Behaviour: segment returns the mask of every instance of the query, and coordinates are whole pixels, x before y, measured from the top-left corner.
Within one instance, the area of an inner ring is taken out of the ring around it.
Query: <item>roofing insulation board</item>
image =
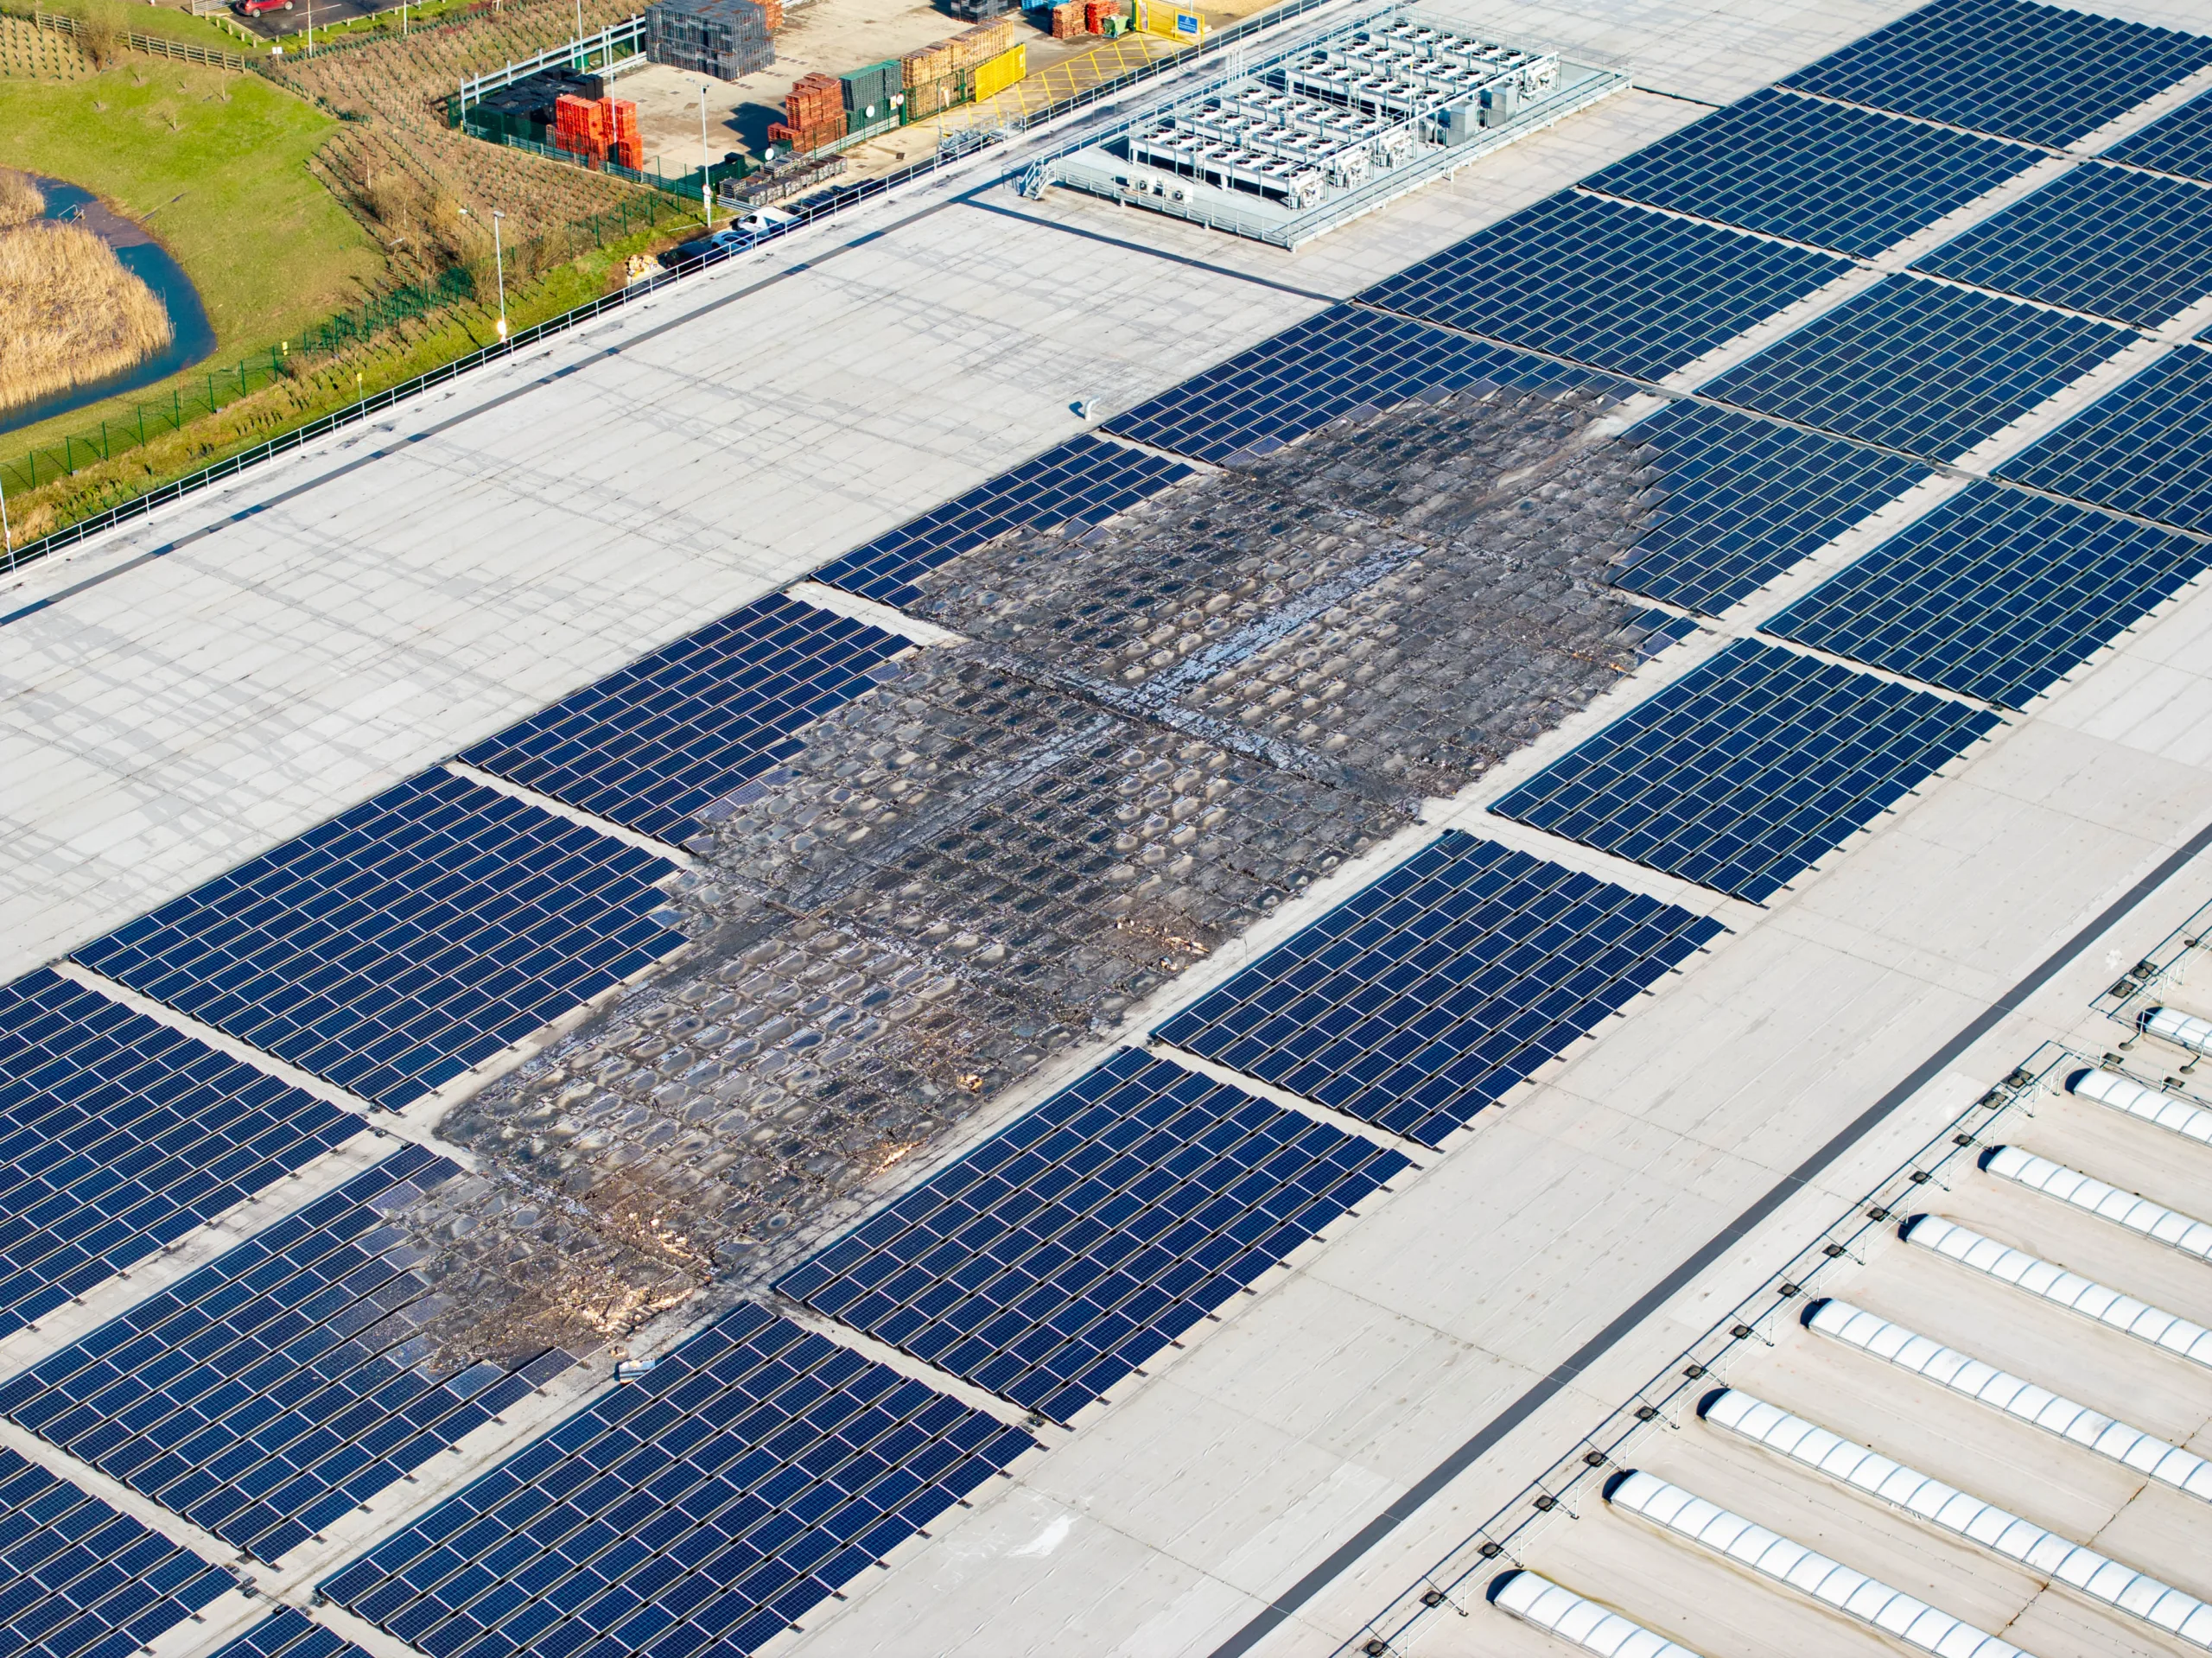
[[[0,1333],[22,1327],[238,1204],[362,1129],[362,1120],[100,994],[41,968],[0,990]]]
[[[1107,422],[1105,429],[1125,437],[1215,463],[1232,463],[1241,453],[1267,454],[1348,414],[1390,407],[1418,397],[1485,391],[1499,385],[1535,391],[1579,386],[1623,397],[1636,389],[1630,383],[1360,308],[1339,303]]]
[[[2196,577],[2212,560],[2203,546],[2190,538],[2140,526],[2102,512],[1978,482],[1916,521],[1763,625],[1767,632],[2008,708],[2020,708]]]
[[[2212,92],[2208,91],[2104,151],[2104,157],[2112,161],[2212,182]]]
[[[211,1658],[364,1658],[361,1649],[298,1610],[281,1604],[269,1616],[215,1651]]]
[[[505,1658],[524,1652],[559,1658],[586,1649],[664,1658],[753,1651],[1033,1445],[1027,1435],[748,1303],[660,1358],[648,1373],[602,1391],[592,1403],[317,1587],[327,1598],[435,1658]]]
[[[1065,1422],[1410,1163],[1402,1155],[1157,1058],[1124,1049],[797,1268],[776,1286],[785,1294],[1057,1421]]]
[[[1948,459],[1972,448],[2136,340],[2127,329],[1910,276],[1892,276],[1814,320],[1703,386],[1702,395],[1794,422],[1936,460]]]
[[[683,937],[652,918],[671,864],[518,799],[440,770],[410,779],[76,951],[85,965],[380,1105],[398,1109],[681,945]]]
[[[1626,429],[1621,441],[1652,450],[1662,495],[1649,513],[1629,562],[1616,567],[1611,579],[1617,588],[1717,616],[1868,515],[1935,474],[1917,462],[1738,411],[1700,403],[1675,401]]]
[[[1999,478],[2192,530],[2212,529],[2212,352],[2189,346],[2160,357],[2044,438],[1993,469]]]
[[[1700,119],[1583,181],[1583,187],[1860,257],[1872,257],[2043,160],[2040,150],[1768,88]]]
[[[1435,1145],[1726,930],[1718,922],[1455,829],[1156,1027],[1160,1039],[1427,1145]]]
[[[2001,722],[1994,714],[1775,646],[1739,639],[1656,694],[1494,804],[1498,814],[1754,902],[1762,902]]]
[[[2021,0],[1938,0],[1781,79],[1783,86],[1986,133],[2063,148],[2212,61],[2212,38]]]
[[[1548,198],[1376,283],[1356,297],[1363,303],[1558,355],[1599,369],[1653,380],[1664,377],[1853,269],[1844,258],[1701,223],[1572,189]]]
[[[1084,434],[1012,469],[822,567],[811,579],[880,602],[902,606],[920,596],[917,581],[924,574],[1012,529],[1028,527],[1098,524],[1192,474],[1189,466]]]
[[[0,1413],[228,1542],[270,1563],[458,1440],[573,1362],[566,1353],[543,1354],[517,1371],[490,1362],[440,1371],[435,1353],[418,1336],[434,1286],[408,1268],[418,1254],[383,1214],[460,1172],[451,1161],[410,1146],[0,1387]]]
[[[770,771],[804,748],[801,733],[814,721],[874,687],[873,672],[912,642],[874,626],[775,594],[626,666],[462,753],[463,761],[666,842],[679,843],[697,828],[700,814],[719,797]]]
[[[0,1652],[25,1658],[128,1658],[233,1588],[228,1574],[3,1446],[0,1449]]]
[[[2145,327],[2156,327],[2212,291],[2212,187],[2092,162],[2074,168],[1915,261],[1913,270]]]

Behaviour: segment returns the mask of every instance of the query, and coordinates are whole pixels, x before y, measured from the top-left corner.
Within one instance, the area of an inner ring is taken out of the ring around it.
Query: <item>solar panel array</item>
[[[918,579],[928,571],[1014,528],[1077,524],[1096,524],[1192,474],[1185,465],[1085,434],[1048,451],[819,569],[812,579],[887,604],[903,605],[918,596]]]
[[[1027,1435],[747,1303],[662,1358],[647,1375],[603,1392],[591,1405],[318,1587],[331,1599],[435,1658],[625,1653],[645,1658],[711,1658],[751,1652],[1031,1446]]]
[[[805,727],[874,687],[873,671],[910,644],[893,633],[778,594],[761,600],[586,688],[462,754],[470,764],[649,835],[678,843],[696,827],[697,815],[711,802],[799,753]]]
[[[2118,168],[2091,164],[2077,167],[1914,262],[1915,270],[2147,327],[2156,327],[2212,292],[2212,187]]]
[[[2212,353],[2192,346],[2176,350],[2157,359],[2045,437],[1995,469],[1999,477],[2187,529],[2212,530]]]
[[[1999,723],[1994,714],[1789,651],[1741,639],[1637,707],[1494,805],[1497,813],[1756,903],[1769,897]]]
[[[1626,383],[1404,320],[1340,304],[1309,319],[1107,422],[1107,429],[1126,437],[1216,463],[1232,460],[1242,451],[1268,453],[1348,413],[1386,407],[1421,396],[1507,386],[1532,390],[1580,386],[1623,397],[1634,389]]]
[[[0,1447],[0,1650],[12,1658],[128,1658],[233,1588],[232,1579],[216,1567],[6,1448]]]
[[[2110,160],[2212,182],[2212,91],[2197,96],[2102,153]]]
[[[77,960],[110,977],[374,1102],[396,1109],[434,1089],[681,944],[683,937],[652,917],[662,897],[650,883],[674,873],[668,862],[493,790],[438,770],[410,780],[77,951]]]
[[[1869,258],[1939,219],[2043,159],[2035,149],[1765,88],[1688,126],[1586,179],[1585,187]]]
[[[41,968],[0,990],[0,1333],[31,1322],[248,1198],[361,1129],[360,1119],[264,1074],[111,1000]]]
[[[1785,86],[1981,131],[2062,148],[2212,61],[2212,39],[2025,0],[1936,0],[1782,80]]]
[[[2200,543],[2097,511],[1978,483],[1860,559],[1765,625],[1770,632],[2002,706],[2020,708],[2202,572],[2209,556]]]
[[[1553,353],[1596,368],[1647,379],[1661,378],[1853,269],[1847,260],[1572,190],[1554,196],[1385,279],[1357,295],[1363,302]]]
[[[1938,460],[1956,456],[1988,437],[2132,342],[2137,336],[2118,327],[1910,276],[1892,276],[1709,382],[1706,395],[1761,412]]]
[[[239,1548],[270,1563],[493,1416],[572,1361],[556,1350],[515,1372],[491,1362],[441,1373],[420,1327],[435,1305],[430,1283],[409,1268],[420,1255],[382,1216],[459,1172],[454,1164],[410,1146],[0,1387],[0,1413]]]
[[[1851,525],[1934,474],[1914,461],[1710,404],[1671,403],[1628,429],[1623,439],[1652,450],[1663,494],[1647,518],[1630,561],[1611,572],[1616,587],[1714,615],[1725,612]]]
[[[1454,830],[1159,1026],[1160,1039],[1315,1101],[1433,1146],[1723,931],[1717,921]]]
[[[359,1648],[293,1607],[281,1605],[268,1617],[217,1650],[211,1658],[363,1658]]]
[[[1065,1422],[1410,1163],[1403,1156],[1163,1060],[1125,1049],[785,1277],[781,1293],[1057,1421]]]

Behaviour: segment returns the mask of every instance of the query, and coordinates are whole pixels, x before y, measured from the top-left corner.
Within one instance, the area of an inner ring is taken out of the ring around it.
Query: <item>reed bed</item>
[[[80,225],[41,223],[0,233],[0,408],[13,407],[129,368],[164,348],[173,337],[166,311],[148,287],[127,270],[104,241]]]
[[[38,219],[44,211],[44,197],[31,176],[18,171],[0,167],[0,230],[5,230]]]

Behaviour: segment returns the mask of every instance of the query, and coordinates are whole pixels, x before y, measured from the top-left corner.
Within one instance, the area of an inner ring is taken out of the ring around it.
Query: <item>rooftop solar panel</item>
[[[1999,723],[1995,714],[1757,641],[1739,640],[1628,713],[1494,805],[1499,814],[1755,902],[1764,900]]]
[[[1917,463],[1849,442],[1713,405],[1680,402],[1669,403],[1624,432],[1621,441],[1643,446],[1661,475],[1655,486],[1662,492],[1644,522],[1631,557],[1612,573],[1616,587],[1717,616],[1866,516],[1934,474]]]
[[[2212,292],[2212,186],[2093,163],[2078,167],[1914,262],[1916,270],[2147,327],[2155,327]]]
[[[127,1658],[192,1617],[236,1585],[226,1572],[4,1447],[0,1447],[0,1651],[23,1658]]]
[[[1384,408],[1428,394],[1501,385],[1532,390],[1574,385],[1624,396],[1635,389],[1628,383],[1358,308],[1339,305],[1309,319],[1107,422],[1107,429],[1131,439],[1214,462],[1231,461],[1241,452],[1268,453],[1356,410]]]
[[[1160,1026],[1160,1039],[1315,1101],[1432,1145],[1469,1121],[1724,931],[1717,921],[1454,830]]]
[[[651,883],[673,873],[671,864],[532,805],[440,770],[408,781],[77,951],[85,965],[380,1105],[396,1109],[420,1097],[682,944],[683,937],[653,918],[662,897]]]
[[[43,968],[0,989],[0,1333],[32,1322],[240,1203],[360,1130],[359,1119]]]
[[[459,1172],[450,1161],[410,1146],[0,1387],[0,1413],[253,1556],[270,1563],[518,1401],[573,1361],[556,1350],[520,1365],[444,1363],[422,1327],[438,1305],[431,1282],[410,1269],[420,1251],[384,1217]]]
[[[301,1611],[289,1606],[280,1606],[268,1617],[215,1651],[212,1658],[364,1658],[359,1648]]]
[[[806,726],[874,686],[874,672],[910,643],[899,636],[778,594],[766,598],[627,666],[465,753],[464,761],[671,844],[683,842],[712,802],[800,752]]]
[[[2037,143],[2063,147],[2212,61],[2212,38],[2024,0],[1937,0],[1791,75],[1781,84],[1799,90]]]
[[[2207,549],[2190,538],[2137,525],[2107,514],[1978,483],[1858,561],[1765,625],[1770,632],[2002,706],[2019,708],[2195,578],[2208,566]]]
[[[918,595],[918,580],[923,574],[1013,528],[1096,524],[1192,474],[1182,463],[1085,434],[1055,448],[864,545],[816,571],[812,579],[890,605],[906,605]]]
[[[2212,352],[2186,346],[2157,359],[2048,435],[1996,468],[1997,476],[2190,530],[2212,530]]]
[[[2212,182],[2212,92],[2207,91],[2102,153],[2110,160]]]
[[[1403,1156],[1159,1058],[1125,1049],[785,1277],[779,1291],[1057,1421],[1065,1421],[1408,1164]]]
[[[1603,370],[1648,379],[1660,379],[1853,269],[1843,258],[1571,190],[1548,199],[1380,282],[1356,297],[1364,303],[1549,353]]]
[[[1707,384],[1703,393],[1719,400],[1932,459],[1947,460],[1968,451],[2138,338],[2126,329],[1912,276],[1892,276]]]
[[[1585,187],[1869,258],[1951,213],[2044,158],[2038,149],[1768,88],[1693,124],[1584,181]]]
[[[660,1359],[649,1373],[603,1392],[589,1406],[319,1586],[324,1596],[435,1658],[512,1658],[513,1655],[624,1654],[658,1658],[752,1653],[1033,1445],[1027,1435],[747,1303]]]

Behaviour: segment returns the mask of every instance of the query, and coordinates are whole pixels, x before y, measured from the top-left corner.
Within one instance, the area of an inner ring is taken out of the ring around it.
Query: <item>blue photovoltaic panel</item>
[[[1184,464],[1084,434],[965,493],[817,570],[812,579],[887,604],[903,605],[918,596],[920,575],[1014,528],[1072,524],[1096,524],[1192,474]]]
[[[1926,467],[1897,456],[1713,405],[1679,402],[1666,406],[1624,432],[1620,441],[1651,449],[1662,497],[1649,512],[1630,560],[1614,569],[1612,582],[1621,588],[1715,615],[1727,610],[1859,520],[1933,475]]]
[[[2212,352],[2185,346],[2158,359],[2018,455],[1999,465],[1997,476],[2193,530],[2212,529]]]
[[[421,1325],[435,1309],[431,1285],[410,1269],[420,1252],[382,1217],[459,1172],[451,1162],[410,1146],[0,1387],[0,1413],[236,1547],[270,1563],[566,1368],[568,1355],[549,1351],[514,1373],[495,1363],[440,1369]]]
[[[2212,291],[2212,187],[2093,163],[2075,168],[1914,262],[1915,270],[2147,327],[2156,327]]]
[[[1604,370],[1649,379],[1662,378],[1853,269],[1847,260],[1572,190],[1549,198],[1379,283],[1357,297],[1372,305],[1553,353]]]
[[[126,1658],[193,1616],[235,1586],[226,1573],[10,1451],[0,1447],[0,1653],[28,1658]]]
[[[361,1650],[306,1614],[289,1606],[279,1606],[273,1613],[214,1652],[212,1658],[362,1658]]]
[[[377,1103],[397,1109],[483,1061],[683,943],[683,936],[652,918],[663,899],[651,883],[674,873],[671,864],[566,819],[441,770],[404,783],[76,952],[86,965]]]
[[[707,804],[799,753],[807,725],[874,687],[871,672],[911,643],[897,635],[780,595],[772,595],[657,651],[465,753],[462,760],[664,842],[680,842],[696,827],[696,816]]]
[[[751,1653],[1033,1445],[1027,1435],[747,1303],[665,1356],[640,1379],[622,1384],[318,1587],[329,1598],[434,1658],[562,1658],[575,1654],[692,1658]]]
[[[2034,149],[1769,88],[1703,118],[1585,180],[1586,187],[1869,258],[1939,219],[2043,158]]]
[[[1780,648],[1741,639],[1658,693],[1496,804],[1499,814],[1755,902],[1763,901],[1999,723],[1994,714]]]
[[[359,1131],[361,1120],[41,968],[0,990],[0,1334],[34,1321],[235,1205]]]
[[[2209,562],[2206,549],[2187,537],[2134,524],[2106,513],[1979,483],[1898,534],[1765,624],[1767,632],[2000,705],[2018,708],[2195,578]]]
[[[2045,145],[2065,146],[2212,61],[2212,39],[2024,0],[1939,0],[1783,79],[1783,84],[1807,92]]]
[[[1065,1421],[1408,1164],[1405,1157],[1160,1059],[1125,1049],[787,1275],[777,1286],[785,1293],[1054,1420]]]
[[[2212,92],[2204,92],[2102,153],[2111,160],[2212,182]]]
[[[1704,386],[1705,396],[1939,461],[1970,449],[2137,339],[2127,329],[1922,279],[1893,276],[1809,323]]]
[[[1211,461],[1225,461],[1243,450],[1266,454],[1357,409],[1388,407],[1422,396],[1503,385],[1532,391],[1574,386],[1623,397],[1635,390],[1629,383],[1474,340],[1407,320],[1338,305],[1210,369],[1108,422],[1109,429],[1131,439]]]
[[[1294,1092],[1430,1144],[1438,1143],[1721,932],[1719,922],[1454,830],[1158,1027],[1160,1039]]]

